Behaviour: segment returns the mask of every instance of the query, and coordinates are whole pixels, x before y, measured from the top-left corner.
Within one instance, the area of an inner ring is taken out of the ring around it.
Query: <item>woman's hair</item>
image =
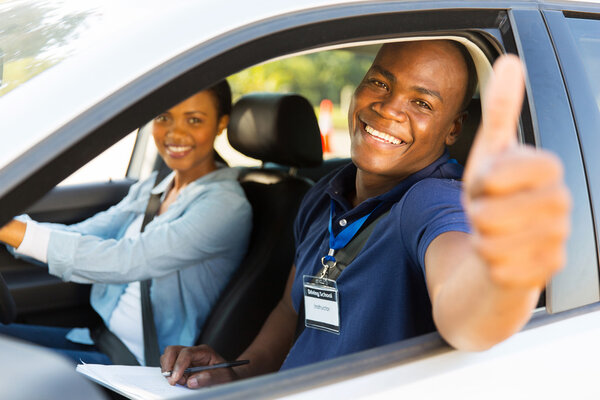
[[[212,86],[206,89],[206,91],[211,92],[214,96],[216,101],[217,111],[217,115],[219,118],[224,115],[229,115],[231,112],[232,104],[232,100],[231,89],[226,79],[220,81]]]

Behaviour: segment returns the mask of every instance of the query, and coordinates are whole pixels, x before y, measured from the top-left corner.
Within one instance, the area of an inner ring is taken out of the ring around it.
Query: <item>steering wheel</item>
[[[16,306],[13,298],[1,274],[0,275],[0,322],[4,324],[8,324],[12,323],[15,319],[17,313],[16,310]]]

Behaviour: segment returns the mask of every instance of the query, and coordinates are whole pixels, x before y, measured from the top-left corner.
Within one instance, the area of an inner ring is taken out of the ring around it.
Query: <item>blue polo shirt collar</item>
[[[399,201],[409,188],[418,182],[426,178],[436,178],[461,179],[463,167],[454,160],[450,158],[448,151],[445,151],[443,155],[426,167],[409,176],[389,191],[380,195],[366,200],[354,208],[348,200],[346,194],[355,190],[355,183],[357,167],[352,163],[344,167],[335,175],[327,187],[326,192],[336,204],[333,226],[334,234],[338,234],[342,227],[339,222],[342,218],[346,220],[344,226],[350,223],[372,211],[383,202],[391,205]],[[369,219],[375,218],[389,208],[384,203]]]

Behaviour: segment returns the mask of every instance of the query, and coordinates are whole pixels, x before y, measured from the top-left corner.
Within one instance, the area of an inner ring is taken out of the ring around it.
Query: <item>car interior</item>
[[[247,95],[238,100],[232,112],[228,129],[228,138],[233,147],[244,154],[260,160],[264,163],[270,162],[288,167],[287,171],[279,169],[257,168],[241,168],[239,179],[253,210],[253,227],[249,249],[240,266],[223,292],[207,321],[197,342],[208,344],[227,359],[235,359],[250,343],[260,329],[264,321],[282,296],[294,255],[293,221],[302,199],[312,183],[309,179],[296,175],[297,168],[319,166],[322,162],[322,151],[320,133],[316,116],[310,103],[302,96],[292,94],[259,93]]]
[[[329,172],[348,162],[349,158],[323,159],[319,127],[313,106],[302,96],[295,93],[246,93],[234,105],[227,133],[230,145],[244,155],[260,161],[261,166],[240,166],[240,181],[253,209],[254,226],[248,251],[239,269],[226,287],[206,322],[197,343],[208,343],[225,357],[233,359],[243,351],[255,336],[264,321],[281,296],[294,257],[293,222],[303,196],[313,183]],[[13,258],[3,247],[0,251],[0,272],[5,279],[16,304],[17,313],[8,319],[23,323],[71,326],[92,326],[98,321],[89,307],[89,286],[63,282],[47,274],[44,269]],[[126,193],[133,180],[125,179],[106,183],[59,187],[55,188],[26,212],[33,218],[42,221],[71,223],[82,220],[119,201]],[[468,109],[469,114],[458,142],[449,149],[451,156],[464,165],[481,116],[478,90]],[[458,36],[447,36],[466,45],[474,60],[480,82],[484,84],[491,71],[490,60],[475,43]],[[351,51],[367,51],[374,56],[381,41],[374,44],[355,46]]]

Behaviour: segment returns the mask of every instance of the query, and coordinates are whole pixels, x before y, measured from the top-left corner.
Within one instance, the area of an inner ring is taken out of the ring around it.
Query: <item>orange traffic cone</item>
[[[319,125],[321,136],[322,145],[323,153],[331,152],[330,145],[330,137],[333,133],[333,120],[332,116],[333,110],[333,104],[331,100],[327,99],[323,99],[320,104],[319,113]]]

